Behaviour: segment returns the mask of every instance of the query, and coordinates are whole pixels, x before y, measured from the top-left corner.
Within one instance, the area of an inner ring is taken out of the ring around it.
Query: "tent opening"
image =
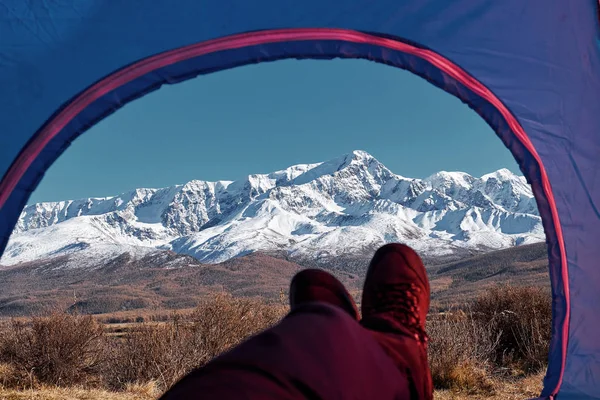
[[[281,256],[297,265],[334,269],[358,300],[370,254],[385,242],[406,242],[419,250],[429,269],[433,298],[431,317],[433,374],[443,387],[443,373],[460,354],[448,354],[448,337],[467,345],[457,350],[467,363],[495,359],[499,368],[522,368],[535,372],[546,367],[551,315],[547,257],[544,230],[531,187],[487,124],[458,100],[410,73],[363,60],[305,61],[286,60],[234,69],[161,89],[138,100],[93,126],[54,164],[26,206],[0,264],[37,266],[84,271],[130,267],[145,262],[158,269],[194,258],[193,264],[223,265],[233,262],[257,264],[250,254],[262,254],[259,262],[284,269],[256,293],[272,298],[279,297],[294,270],[281,265]],[[131,316],[149,308],[184,308],[197,306],[206,292],[193,296],[171,287],[168,297],[157,300],[143,293],[133,297],[127,293],[148,277],[135,276],[116,293],[90,292],[90,279],[82,277],[80,287],[62,295],[75,298],[70,308],[85,313],[111,314],[126,309]],[[503,335],[505,349],[492,340],[509,325],[520,325],[520,335]],[[239,277],[219,288],[246,297],[251,289],[231,289],[240,284]],[[20,287],[7,278],[7,295]],[[28,312],[35,304],[8,312]],[[165,290],[160,286],[152,288],[152,296]],[[534,310],[524,319],[513,317]],[[533,303],[518,301],[526,295]]]

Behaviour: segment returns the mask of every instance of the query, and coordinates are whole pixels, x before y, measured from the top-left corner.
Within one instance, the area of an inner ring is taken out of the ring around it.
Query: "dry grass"
[[[159,394],[153,393],[151,394],[144,391],[137,391],[137,388],[132,388],[132,391],[117,392],[95,389],[97,390],[74,387],[57,387],[45,386],[30,390],[2,389],[0,386],[0,399],[5,400],[62,400],[66,399],[73,400],[148,400],[157,398]]]
[[[512,379],[496,379],[491,381],[492,385],[492,390],[486,393],[472,393],[462,390],[437,390],[434,394],[434,399],[439,400],[476,400],[480,399],[505,400],[521,400],[538,397],[541,392],[542,388],[543,373],[539,373],[520,378]]]
[[[194,308],[186,308],[188,309],[166,310],[154,310],[144,309],[124,311],[104,314],[95,314],[94,316],[98,322],[113,327],[122,324],[138,324],[144,322],[164,322],[172,319],[174,313],[184,316],[194,311]]]
[[[64,399],[83,400],[154,400],[160,395],[152,382],[146,385],[131,385],[124,391],[114,392],[73,387],[66,388],[45,386],[32,390],[25,390],[3,389],[0,385],[0,399],[7,400],[60,400]],[[504,400],[521,400],[538,396],[541,391],[542,373],[513,381],[496,381],[494,394],[474,394],[463,391],[437,390],[434,394],[434,400],[477,400],[481,399]]]

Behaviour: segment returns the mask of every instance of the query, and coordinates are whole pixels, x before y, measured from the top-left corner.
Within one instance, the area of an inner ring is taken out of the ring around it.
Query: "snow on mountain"
[[[33,204],[23,210],[0,264],[11,265],[25,261],[68,254],[80,256],[72,258],[113,256],[125,252],[144,255],[159,250],[169,250],[194,256],[203,262],[215,263],[257,251],[286,253],[290,256],[316,260],[369,252],[383,243],[394,241],[404,242],[429,255],[451,254],[459,249],[492,250],[544,240],[544,233],[533,195],[525,179],[504,169],[477,178],[462,172],[439,172],[425,179],[412,179],[396,175],[371,155],[363,151],[355,151],[327,162],[298,165],[268,174],[251,175],[241,180],[212,182],[196,181],[161,189],[139,189],[113,197]]]

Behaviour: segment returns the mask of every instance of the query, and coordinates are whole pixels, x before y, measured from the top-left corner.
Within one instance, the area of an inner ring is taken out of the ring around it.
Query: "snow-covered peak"
[[[367,166],[373,163],[380,163],[376,158],[369,153],[365,151],[361,150],[355,150],[343,156],[346,160],[350,160],[350,163],[361,164]]]
[[[338,158],[339,159],[344,159],[342,169],[350,165],[353,165],[365,168],[365,169],[372,168],[375,166],[379,168],[383,168],[387,169],[382,163],[369,153],[365,151],[361,150],[355,150]]]
[[[490,179],[495,179],[500,181],[515,180],[520,180],[521,177],[515,174],[509,170],[505,168],[502,168],[498,170],[484,175],[480,178],[482,181],[486,181]]]
[[[456,172],[440,171],[422,180],[429,186],[433,189],[436,189],[442,187],[449,187],[455,185],[465,188],[470,188],[475,180],[475,178],[468,173],[460,172]]]
[[[273,172],[268,175],[269,179],[273,179],[277,182],[286,184],[290,182],[299,176],[318,166],[321,163],[315,163],[311,164],[300,164],[289,167],[283,170]]]

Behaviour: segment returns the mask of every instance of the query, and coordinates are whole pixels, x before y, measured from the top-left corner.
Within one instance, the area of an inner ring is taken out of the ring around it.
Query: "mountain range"
[[[32,204],[23,210],[0,263],[4,269],[23,263],[42,260],[62,260],[51,264],[58,268],[97,268],[124,254],[138,260],[174,253],[189,256],[204,264],[214,264],[254,253],[273,255],[304,265],[329,265],[342,270],[354,270],[372,255],[373,250],[384,243],[396,241],[410,244],[431,264],[440,264],[488,251],[544,241],[544,231],[531,189],[524,178],[504,169],[479,177],[460,172],[438,172],[424,179],[412,179],[395,174],[373,156],[363,151],[355,151],[326,162],[296,165],[276,172],[250,175],[241,180],[210,182],[197,180],[160,189],[137,189],[117,196]]]

